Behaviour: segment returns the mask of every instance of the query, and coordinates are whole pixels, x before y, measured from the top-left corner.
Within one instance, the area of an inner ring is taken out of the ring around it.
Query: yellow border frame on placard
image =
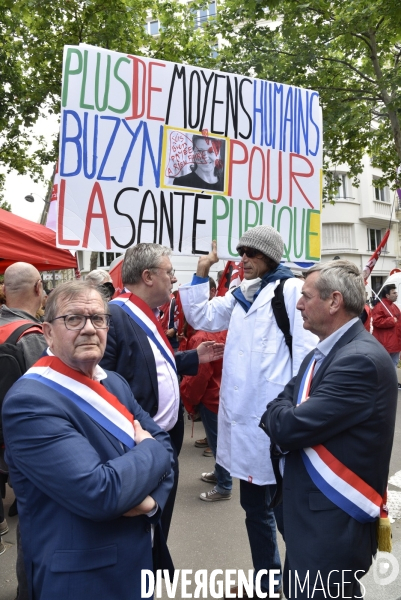
[[[213,134],[208,136],[211,138],[218,138],[226,140],[226,146],[224,170],[224,189],[221,191],[207,190],[208,193],[213,194],[218,194],[227,195],[228,187],[228,174],[229,176],[227,165],[229,164],[230,154],[230,138],[220,135]],[[183,190],[192,191],[198,189],[164,184],[167,153],[166,150],[166,146],[168,142],[168,135],[163,133],[162,162],[161,174],[164,182],[160,181],[160,187],[167,189]],[[187,133],[194,135],[204,135],[202,131],[187,129],[165,125],[163,131],[167,133],[168,130]]]

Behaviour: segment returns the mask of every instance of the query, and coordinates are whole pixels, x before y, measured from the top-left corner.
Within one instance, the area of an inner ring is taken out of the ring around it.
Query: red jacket
[[[373,335],[384,347],[389,353],[401,352],[401,314],[400,310],[395,303],[391,302],[386,298],[382,298],[382,302],[388,309],[387,311],[380,301],[372,310]],[[393,316],[389,314],[388,310],[390,311]],[[397,322],[394,321],[394,316],[397,320]]]
[[[219,402],[219,396],[222,372],[222,367],[223,359],[209,363],[199,364],[198,372],[196,376],[184,376],[180,385],[181,398],[187,411],[192,415],[194,406],[200,403],[217,415]],[[227,334],[227,331],[213,333],[202,331],[197,331],[188,341],[186,350],[197,348],[203,341],[214,341],[218,343],[225,343]]]

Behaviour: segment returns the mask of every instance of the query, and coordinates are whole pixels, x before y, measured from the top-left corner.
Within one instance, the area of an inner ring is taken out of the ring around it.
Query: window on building
[[[216,44],[212,47],[211,56],[213,58],[217,58],[218,54],[218,45]]]
[[[205,22],[208,20],[209,13],[208,9],[200,9],[199,14],[199,19],[200,23]]]
[[[347,178],[346,174],[335,174],[334,178],[338,185],[337,187],[337,191],[334,195],[335,198],[347,198]]]
[[[347,224],[323,224],[322,229],[322,250],[336,250],[350,249],[353,247],[352,242],[352,237],[353,225]]]
[[[197,28],[201,26],[201,24],[205,22],[216,15],[216,2],[211,2],[204,5],[203,8],[199,9],[191,6],[190,9],[194,17],[194,28]]]
[[[113,260],[119,256],[123,253],[105,252],[106,253],[99,252],[98,255],[98,267],[100,268],[109,267],[113,261]]]
[[[157,35],[159,32],[159,21],[157,20],[153,21],[150,21],[149,26],[149,33],[152,35]]]
[[[385,187],[374,187],[374,198],[376,201],[387,202],[388,202],[387,195],[387,188]],[[373,180],[377,180],[379,178],[374,176]]]
[[[371,286],[373,291],[377,294],[383,286],[384,282],[387,278],[388,277],[380,276],[373,276],[372,274],[371,279]],[[374,299],[374,294],[372,296]]]
[[[379,229],[369,229],[367,230],[368,238],[368,250],[372,251],[376,250],[379,245],[380,245],[385,230]]]
[[[335,199],[343,199],[350,198],[349,191],[349,181],[346,173],[331,172],[326,178],[326,186],[327,190],[324,197],[324,201]]]

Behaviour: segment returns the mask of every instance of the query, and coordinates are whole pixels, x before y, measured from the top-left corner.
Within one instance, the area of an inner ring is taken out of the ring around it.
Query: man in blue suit
[[[122,278],[126,292],[110,302],[109,307],[112,316],[104,357],[100,366],[117,372],[127,380],[137,401],[150,415],[161,428],[169,433],[174,453],[174,485],[162,516],[162,527],[166,540],[169,531],[178,483],[178,458],[181,448],[184,434],[183,413],[180,401],[178,375],[197,375],[199,362],[204,363],[222,358],[224,345],[209,341],[203,342],[196,350],[174,353],[158,319],[159,312],[158,307],[169,301],[173,285],[176,280],[170,257],[172,250],[162,245],[150,243],[140,243],[126,251],[122,271]]]
[[[290,381],[278,398],[269,404],[260,424],[279,450],[284,453],[281,466],[284,470],[283,483],[283,506],[286,553],[283,581],[286,598],[362,598],[359,581],[369,569],[377,549],[376,527],[379,517],[385,517],[385,496],[394,431],[397,400],[397,382],[392,361],[382,346],[365,329],[359,318],[365,303],[365,288],[362,276],[354,264],[340,260],[316,265],[304,273],[306,280],[297,307],[301,312],[305,328],[316,334],[320,341],[315,350],[305,358],[296,377]]]
[[[109,322],[108,306],[97,290],[86,282],[71,282],[58,287],[49,298],[43,328],[49,349],[10,390],[4,401],[3,416],[7,460],[18,501],[22,542],[30,595],[37,600],[86,600],[90,598],[137,600],[141,598],[141,569],[153,569],[152,540],[158,533],[160,514],[172,487],[172,451],[168,435],[161,430],[135,400],[127,383],[117,374],[105,371],[97,366],[104,353]]]

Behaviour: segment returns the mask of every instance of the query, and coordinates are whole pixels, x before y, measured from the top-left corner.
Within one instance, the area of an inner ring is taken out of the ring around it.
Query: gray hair
[[[46,304],[44,320],[46,322],[51,322],[57,315],[59,305],[65,301],[70,302],[80,296],[87,295],[94,292],[98,293],[104,305],[104,313],[109,314],[108,301],[98,288],[93,287],[93,283],[82,280],[74,280],[62,284],[56,287],[49,296]]]
[[[356,265],[349,261],[345,260],[335,260],[325,263],[319,263],[307,270],[301,272],[306,279],[312,272],[320,272],[320,276],[316,281],[315,285],[321,299],[325,300],[335,291],[339,292],[343,295],[344,309],[350,314],[356,316],[360,315],[366,302],[366,291],[363,277]]]
[[[158,268],[163,257],[171,255],[171,249],[165,246],[153,243],[139,243],[136,246],[129,248],[125,254],[122,269],[122,280],[124,285],[129,284],[137,284],[141,279],[143,271],[150,270]]]
[[[108,272],[102,269],[95,269],[86,275],[85,280],[86,281],[90,281],[93,285],[98,286],[106,282],[112,281],[111,280],[111,278]]]

